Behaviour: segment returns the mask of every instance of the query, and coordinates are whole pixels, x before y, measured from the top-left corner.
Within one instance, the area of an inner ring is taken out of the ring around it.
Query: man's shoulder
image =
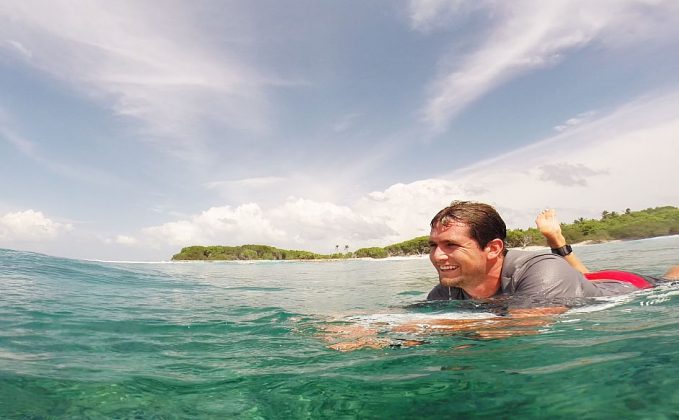
[[[520,292],[544,294],[552,294],[558,290],[562,293],[571,288],[580,289],[584,277],[561,257],[547,252],[534,252],[511,250],[507,255],[503,264],[502,277],[502,288],[504,293],[514,294]]]
[[[536,251],[514,250],[513,249],[508,251],[504,259],[502,272],[503,277],[512,275],[521,269],[527,269],[539,262],[550,261],[548,264],[552,263],[557,265],[561,265],[564,262],[562,257],[555,255],[548,251]]]

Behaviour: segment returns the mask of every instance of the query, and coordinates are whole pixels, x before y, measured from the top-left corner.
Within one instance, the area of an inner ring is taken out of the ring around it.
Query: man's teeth
[[[458,266],[454,265],[442,265],[444,266],[439,266],[439,269],[442,271],[453,270],[458,268]]]

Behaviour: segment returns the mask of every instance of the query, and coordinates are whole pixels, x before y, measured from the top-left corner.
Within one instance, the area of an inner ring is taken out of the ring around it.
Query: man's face
[[[452,222],[446,225],[439,223],[432,228],[429,239],[430,249],[430,260],[438,272],[441,285],[445,287],[459,287],[464,289],[475,286],[483,282],[486,278],[487,273],[488,249],[481,249],[476,241],[469,236],[469,228],[465,223]]]

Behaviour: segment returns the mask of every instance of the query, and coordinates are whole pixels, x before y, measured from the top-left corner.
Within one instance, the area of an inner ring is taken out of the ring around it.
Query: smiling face
[[[490,247],[481,248],[477,242],[469,236],[469,226],[459,222],[451,222],[447,224],[436,223],[431,231],[429,240],[430,248],[430,260],[438,272],[441,285],[445,287],[460,287],[469,293],[489,281],[491,268],[497,253]]]

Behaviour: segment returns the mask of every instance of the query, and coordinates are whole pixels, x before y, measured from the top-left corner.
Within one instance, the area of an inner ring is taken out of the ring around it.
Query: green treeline
[[[604,210],[600,219],[586,219],[582,218],[575,220],[570,224],[562,224],[562,232],[569,243],[575,243],[585,241],[599,241],[633,239],[638,239],[679,234],[679,208],[666,206],[637,211],[626,209],[624,213],[611,212]],[[524,230],[520,229],[508,231],[507,241],[510,247],[520,247],[530,245],[547,245],[536,227]]]
[[[603,241],[621,239],[636,239],[679,234],[679,208],[668,206],[636,211],[627,209],[622,213],[603,211],[600,220],[579,218],[570,224],[562,224],[562,231],[568,242],[573,243],[585,241]],[[318,254],[306,251],[286,250],[264,245],[220,246],[194,246],[183,248],[180,253],[173,256],[172,260],[312,260],[354,258],[384,258],[392,256],[400,256],[423,255],[429,253],[428,236],[422,236],[413,239],[383,247],[362,248],[352,252],[329,254]],[[530,245],[546,245],[545,240],[536,228],[508,230],[507,242],[510,247],[522,247]]]
[[[319,259],[342,258],[342,254],[322,255],[307,251],[291,250],[286,250],[264,245],[243,245],[241,246],[193,246],[182,248],[181,252],[173,256],[171,260],[310,260]]]
[[[384,258],[392,256],[407,256],[429,254],[428,236],[422,236],[410,240],[390,245],[383,248],[378,247],[366,248],[361,248],[354,252],[354,257],[361,258],[367,257],[372,258]]]

